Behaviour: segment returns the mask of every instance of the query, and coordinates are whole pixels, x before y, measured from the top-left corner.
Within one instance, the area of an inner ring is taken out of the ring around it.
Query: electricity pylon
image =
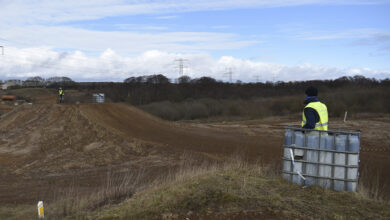
[[[179,62],[178,69],[179,67],[179,78],[183,76],[184,76],[184,68],[187,68],[187,66],[184,66],[184,62],[189,60],[181,58],[179,59],[174,60],[177,62]]]
[[[232,83],[232,77],[233,73],[232,68],[228,68],[228,72],[224,73],[224,77],[225,76],[227,75],[229,78],[229,82]]]
[[[259,83],[260,79],[260,75],[254,75],[254,77],[256,81],[256,83]]]

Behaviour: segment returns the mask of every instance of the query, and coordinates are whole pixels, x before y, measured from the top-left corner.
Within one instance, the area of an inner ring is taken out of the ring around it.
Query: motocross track
[[[268,160],[278,157],[280,147],[273,149],[273,147],[280,145],[277,138],[268,138],[269,142],[261,142],[265,135],[249,135],[244,132],[231,131],[219,128],[207,128],[182,124],[166,122],[149,115],[135,108],[125,104],[90,104],[72,105],[39,104],[35,105],[23,105],[2,116],[0,123],[0,170],[1,174],[0,187],[0,202],[4,203],[36,201],[40,197],[51,197],[47,193],[59,188],[68,187],[70,182],[78,182],[71,185],[82,186],[91,190],[101,184],[108,170],[146,169],[151,175],[175,167],[182,161],[183,155],[191,155],[190,159],[200,163],[208,160],[221,161],[233,154],[239,154],[251,159],[258,159],[266,154]]]
[[[76,187],[79,192],[90,193],[103,184],[108,171],[124,172],[143,169],[150,178],[165,174],[185,161],[189,160],[193,163],[202,163],[206,161],[223,161],[229,158],[239,156],[249,161],[274,162],[281,163],[284,126],[297,122],[295,117],[271,118],[266,120],[228,123],[192,123],[182,122],[174,123],[161,120],[127,104],[112,103],[108,104],[72,104],[66,105],[48,104],[21,105],[0,118],[0,204],[21,203],[33,203],[39,200],[54,200],[57,193]],[[363,130],[362,145],[362,166],[368,164],[380,175],[383,183],[389,182],[390,176],[390,161],[390,120],[388,116],[377,116],[373,118],[367,116],[356,122],[343,123],[340,121],[332,122],[330,126],[346,129],[359,129]]]

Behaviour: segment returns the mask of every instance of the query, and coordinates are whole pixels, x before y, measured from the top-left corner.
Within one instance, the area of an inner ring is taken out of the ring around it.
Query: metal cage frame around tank
[[[300,171],[303,177],[308,179],[309,185],[319,185],[323,187],[337,190],[356,191],[359,177],[360,149],[361,131],[347,131],[333,130],[323,131],[299,128],[291,126],[286,126],[283,160],[283,178],[302,185],[304,182],[298,175],[297,170]],[[337,137],[346,137],[345,143],[345,147],[339,147],[337,141]],[[308,146],[308,138],[314,139],[318,134],[318,143],[313,146]],[[296,135],[303,134],[303,141],[302,146],[297,146]],[[296,154],[303,157],[294,159],[290,157],[290,149]],[[357,143],[351,147],[351,137],[357,137]],[[288,140],[288,134],[289,130],[291,135],[290,140]],[[340,173],[343,173],[344,177],[340,179]],[[332,142],[327,142],[332,138]]]

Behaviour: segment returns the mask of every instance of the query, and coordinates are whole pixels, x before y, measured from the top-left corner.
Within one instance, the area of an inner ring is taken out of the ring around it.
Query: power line
[[[179,77],[185,76],[184,75],[184,68],[189,68],[186,66],[184,66],[184,62],[189,60],[181,58],[179,59],[174,60],[177,62],[179,62],[178,69],[179,67]]]
[[[258,74],[259,75],[254,75],[254,77],[256,81],[257,84],[260,80],[260,75]]]
[[[232,83],[232,77],[233,73],[232,68],[228,68],[228,72],[224,73],[224,77],[225,76],[227,75],[229,78],[229,82]]]
[[[36,45],[30,42],[31,43],[21,42],[23,41],[11,40],[7,39],[3,37],[0,37],[0,41],[8,42],[8,44],[13,45],[22,45],[32,47],[36,46]]]

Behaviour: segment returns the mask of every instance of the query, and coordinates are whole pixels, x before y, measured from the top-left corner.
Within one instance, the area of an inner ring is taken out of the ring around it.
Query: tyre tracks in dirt
[[[195,164],[201,164],[205,162],[219,162],[233,158],[239,158],[252,162],[271,163],[269,162],[281,163],[284,127],[290,124],[298,124],[293,117],[223,123],[204,123],[170,122],[159,119],[132,106],[122,103],[107,103],[103,104],[37,104],[20,106],[0,118],[0,166],[1,171],[0,188],[0,203],[31,203],[42,197],[46,200],[54,199],[57,190],[63,191],[70,187],[77,188],[81,194],[95,192],[104,182],[108,172],[131,172],[142,169],[148,174],[144,178],[152,178],[169,173],[180,165],[183,161]],[[341,120],[331,121],[330,126],[342,129],[359,129],[363,131],[361,160],[363,164],[374,163],[373,167],[379,171],[384,183],[390,179],[390,152],[376,151],[378,149],[389,149],[390,143],[387,136],[390,132],[390,121],[379,118],[359,120],[344,124]]]

